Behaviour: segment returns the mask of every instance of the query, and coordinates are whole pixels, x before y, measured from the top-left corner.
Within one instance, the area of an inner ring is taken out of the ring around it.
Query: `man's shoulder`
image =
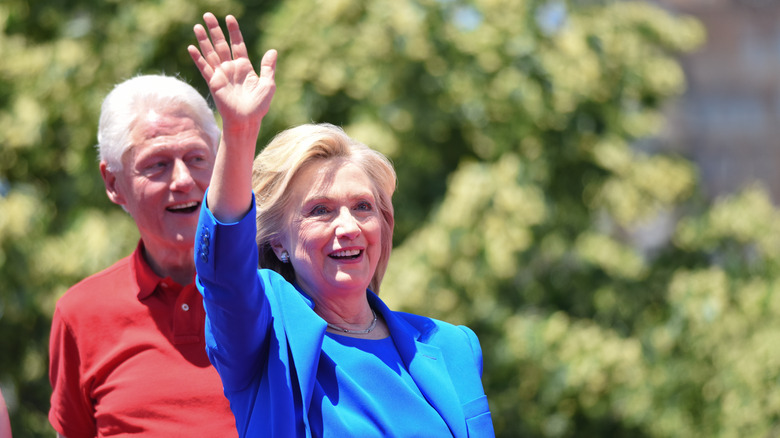
[[[116,291],[126,289],[131,285],[134,284],[132,264],[132,254],[121,259],[105,269],[87,277],[70,287],[57,303],[57,307],[61,309],[73,306],[80,308],[96,304],[101,304],[106,297],[111,296],[114,300],[117,296]]]

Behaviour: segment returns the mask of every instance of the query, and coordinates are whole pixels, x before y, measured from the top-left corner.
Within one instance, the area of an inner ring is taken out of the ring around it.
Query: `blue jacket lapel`
[[[294,367],[298,380],[303,406],[303,418],[308,430],[308,413],[317,374],[318,365],[325,331],[327,324],[313,312],[313,302],[302,292],[291,287],[283,288],[277,296],[280,304],[281,316],[285,323],[287,342],[292,362],[289,366]]]
[[[467,437],[467,432],[465,419],[460,402],[440,349],[435,346],[419,341],[422,337],[422,333],[406,321],[395,314],[373,293],[369,293],[369,301],[383,316],[387,324],[394,342],[398,349],[401,357],[415,382],[428,401],[439,413],[447,424],[455,437]]]

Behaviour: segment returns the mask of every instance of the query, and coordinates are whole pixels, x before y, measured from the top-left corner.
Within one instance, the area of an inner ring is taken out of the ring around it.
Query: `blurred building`
[[[698,18],[706,28],[707,40],[704,46],[681,59],[688,81],[687,91],[668,111],[669,126],[668,135],[671,145],[700,165],[704,187],[708,195],[715,196],[733,192],[753,181],[761,181],[769,190],[776,204],[780,204],[780,86],[780,0],[650,0],[673,12],[692,15]]]

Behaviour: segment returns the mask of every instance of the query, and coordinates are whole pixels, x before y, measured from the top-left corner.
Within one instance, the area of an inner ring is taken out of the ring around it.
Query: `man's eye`
[[[158,170],[163,169],[167,166],[166,162],[162,161],[156,161],[158,162],[153,162],[146,166],[145,168],[149,171],[154,171]]]

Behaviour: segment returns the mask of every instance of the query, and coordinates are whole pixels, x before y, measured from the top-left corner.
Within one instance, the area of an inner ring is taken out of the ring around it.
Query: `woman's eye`
[[[359,203],[358,204],[356,208],[359,210],[366,211],[371,211],[373,208],[372,204],[366,201],[363,201]]]
[[[323,215],[328,213],[328,209],[324,206],[317,206],[313,208],[311,212],[314,215]]]

